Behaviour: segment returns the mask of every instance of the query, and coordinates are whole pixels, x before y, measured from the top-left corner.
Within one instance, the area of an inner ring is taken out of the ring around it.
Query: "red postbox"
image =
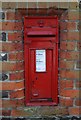
[[[57,16],[51,17],[52,16],[46,17],[30,17],[26,16],[24,19],[24,48],[25,66],[25,91],[26,105],[57,105],[58,101],[58,18]]]

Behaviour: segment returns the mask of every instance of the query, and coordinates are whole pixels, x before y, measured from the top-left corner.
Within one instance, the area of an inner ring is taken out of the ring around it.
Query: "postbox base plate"
[[[55,105],[53,106],[57,105],[55,102],[32,102],[25,104],[28,106],[52,106]]]

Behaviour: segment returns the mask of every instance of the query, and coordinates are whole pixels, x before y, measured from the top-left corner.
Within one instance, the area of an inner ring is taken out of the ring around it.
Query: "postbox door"
[[[51,100],[52,102],[52,49],[41,49],[39,50],[35,49],[31,49],[30,52],[30,61],[29,59],[30,63],[30,72],[31,76],[30,81],[30,101],[37,101],[37,100],[41,101],[44,100],[42,101]]]

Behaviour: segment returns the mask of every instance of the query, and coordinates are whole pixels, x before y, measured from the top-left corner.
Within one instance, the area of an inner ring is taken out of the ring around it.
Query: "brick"
[[[68,20],[68,11],[67,10],[60,16],[60,20]]]
[[[79,32],[68,32],[67,35],[67,40],[79,40]]]
[[[81,22],[80,20],[77,24],[77,28],[80,32],[81,34]],[[81,19],[81,18],[80,17],[80,19]]]
[[[81,113],[81,108],[79,107],[73,107],[69,108],[69,114],[72,115],[80,115]]]
[[[16,32],[12,33],[9,33],[8,36],[8,40],[11,41],[22,41],[23,40],[22,35],[22,33],[20,32]]]
[[[8,43],[0,43],[0,47],[2,45],[2,49],[0,48],[0,51],[7,52],[14,51],[18,51],[23,49],[23,44],[19,42],[20,43],[10,43],[6,42]]]
[[[81,29],[79,32],[79,40],[81,39],[81,34],[80,36],[81,32]],[[80,42],[81,41],[79,41],[79,42]],[[80,46],[80,48],[81,48],[81,47]]]
[[[2,26],[3,22],[0,22],[0,30],[2,30]]]
[[[65,106],[69,107],[73,106],[73,99],[69,99],[65,98],[66,99],[61,98],[60,97],[59,102],[61,106]]]
[[[81,61],[77,61],[76,66],[76,68],[81,69]]]
[[[6,13],[6,19],[9,20],[15,20],[15,18],[16,20],[15,15],[17,13],[9,11]]]
[[[0,21],[0,30],[8,31],[9,30],[13,31],[16,30],[22,30],[22,22],[5,22],[1,23]]]
[[[25,53],[21,52],[17,52],[19,53],[10,53],[9,56],[9,60],[11,61],[15,60],[13,61],[22,60],[24,59],[24,55],[23,54]]]
[[[81,99],[76,99],[75,102],[76,107],[77,106],[81,106]]]
[[[76,43],[74,42],[68,42],[62,41],[60,44],[60,49],[65,50],[75,50],[75,47]]]
[[[28,8],[28,15],[37,15],[37,9],[35,8]]]
[[[60,39],[63,40],[71,40],[69,41],[79,40],[80,38],[79,32],[61,32],[60,35]]]
[[[60,68],[69,69],[73,69],[75,65],[75,62],[71,61],[68,61],[60,60],[59,65]]]
[[[18,12],[14,11],[16,12],[8,11],[6,14],[6,19],[9,20],[22,20],[22,15]]]
[[[81,86],[81,81],[79,80],[80,81],[76,81],[76,88],[79,88],[80,90]],[[79,76],[80,78],[80,75]]]
[[[12,80],[20,80],[24,79],[24,72],[19,72],[15,73],[10,73],[9,75],[9,79]]]
[[[68,34],[67,36],[67,32],[60,32],[60,40],[67,40]]]
[[[7,117],[8,116],[12,115],[11,114],[11,110],[2,110],[2,115]]]
[[[69,90],[71,89],[66,90],[62,90],[61,88],[60,93],[60,95],[64,97],[77,98],[79,98],[79,94],[81,91],[79,90],[71,90],[73,89]]]
[[[24,88],[24,82],[22,81],[22,82],[2,82],[2,89],[1,89],[1,87],[0,87],[0,90],[16,90],[16,89],[21,89],[21,88]],[[1,85],[0,85],[1,86]]]
[[[24,108],[25,104],[25,99],[24,98],[22,99],[15,100],[16,102],[15,106],[16,105],[17,107],[21,106],[19,107],[23,106]]]
[[[20,17],[21,15],[21,18],[27,15],[28,15],[28,9],[27,8],[23,8],[23,11],[22,9],[18,9],[17,11],[17,15],[18,13]]]
[[[24,97],[24,90],[18,90],[20,91],[11,92],[10,94],[10,98],[20,98]]]
[[[59,75],[61,78],[65,78],[66,76],[66,70],[59,70]]]
[[[2,74],[2,62],[0,62],[0,71]]]
[[[40,9],[42,8],[38,8],[37,13],[39,15],[46,15],[47,13],[47,9],[46,8]]]
[[[66,77],[65,75],[66,78],[79,79],[79,71],[66,71]]]
[[[3,62],[2,64],[2,68],[0,68],[0,72],[3,71],[1,72],[14,71],[23,70],[24,68],[24,63],[22,62],[11,63],[9,62]]]
[[[60,30],[67,30],[67,22],[60,22]]]
[[[62,51],[60,50],[59,54],[59,58],[63,58],[62,59],[66,58],[66,53],[68,52]]]
[[[81,50],[81,42],[77,42],[77,50]]]
[[[19,100],[14,99],[16,100],[3,100],[2,105],[3,108],[14,108],[24,106],[24,99],[19,99],[21,100],[17,99]],[[1,101],[1,100],[0,99],[0,101]]]
[[[73,87],[73,80],[61,80],[59,81],[60,89],[74,88]]]
[[[80,77],[79,73],[80,75],[79,71],[73,71],[75,70],[71,71],[73,70],[61,70],[60,72],[60,76],[61,78],[74,79],[79,79],[79,75]]]
[[[71,52],[67,52],[66,55],[66,59],[71,60],[79,60],[80,56],[80,53],[76,51],[77,52],[73,51]]]
[[[60,17],[64,11],[62,10],[57,9],[52,7],[50,7],[47,12],[47,13],[49,16],[53,16],[58,15],[59,20],[60,18]]]
[[[67,22],[67,30],[76,30],[77,26],[77,23],[75,22]]]
[[[75,42],[67,42],[66,47],[67,50],[75,50],[76,44]]]
[[[2,2],[2,8],[11,9],[12,8],[16,8],[16,2]]]
[[[63,41],[60,43],[60,49],[62,50],[66,50],[67,46],[67,42]]]
[[[68,19],[71,20],[79,20],[80,19],[79,12],[78,10],[74,11],[69,11],[68,14]]]

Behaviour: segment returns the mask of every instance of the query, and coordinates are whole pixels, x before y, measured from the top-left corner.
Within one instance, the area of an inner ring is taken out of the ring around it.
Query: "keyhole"
[[[38,79],[36,76],[36,81]]]

